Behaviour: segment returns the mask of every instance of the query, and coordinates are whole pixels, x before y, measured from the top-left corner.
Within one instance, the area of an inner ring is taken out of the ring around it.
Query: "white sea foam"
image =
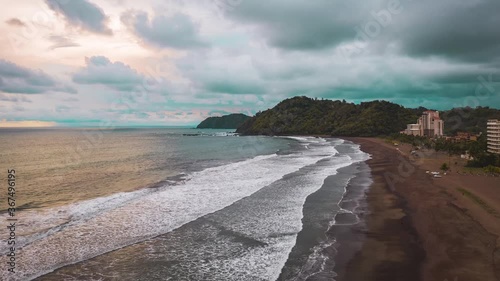
[[[287,137],[283,137],[285,138],[297,140],[302,142],[306,142],[310,140],[314,139],[314,137],[308,137],[292,136],[285,136]]]
[[[193,174],[185,184],[154,189],[147,189],[129,193],[122,193],[107,197],[94,199],[64,207],[37,212],[33,211],[19,214],[19,220],[28,228],[33,229],[32,233],[25,235],[19,234],[19,240],[24,247],[16,252],[22,259],[17,266],[18,275],[13,280],[29,279],[44,274],[62,266],[80,261],[168,232],[209,213],[219,210],[245,197],[278,180],[283,176],[314,163],[328,154],[336,153],[332,146],[316,146],[300,154],[259,156],[249,160],[207,169]],[[296,206],[303,204],[304,196],[300,195],[298,199],[289,198],[294,202],[294,216],[298,215]],[[5,280],[12,277],[7,271],[1,271],[0,279]],[[285,252],[294,245],[294,241],[285,241]],[[282,255],[277,267],[283,266],[286,255]],[[4,254],[0,259],[3,264],[7,261]],[[297,230],[300,218],[293,228]],[[272,243],[277,247],[281,247],[279,243]],[[4,246],[7,241],[1,241]],[[309,194],[311,190],[303,192]]]
[[[247,214],[247,223],[231,224],[230,220],[226,221],[228,228],[266,243],[267,247],[257,247],[223,265],[215,264],[206,266],[225,267],[247,272],[249,276],[258,276],[263,279],[274,280],[278,277],[296,241],[297,234],[302,228],[302,210],[306,197],[320,188],[325,178],[336,173],[338,169],[366,159],[366,154],[358,152],[340,156],[334,146],[343,142],[342,140],[324,141],[324,139],[299,137],[298,140],[308,145],[309,149],[296,154],[259,156],[249,160],[207,169],[190,175],[188,181],[184,184],[153,189],[145,189],[81,202],[67,206],[43,211],[27,211],[19,214],[19,221],[23,223],[24,229],[30,229],[30,233],[18,234],[19,246],[24,246],[16,252],[23,259],[18,264],[16,278],[8,280],[22,280],[36,277],[68,264],[80,261],[168,232],[200,217],[224,208],[245,197],[249,196],[266,186],[279,180],[284,176],[319,161],[325,161],[323,165],[316,165],[302,177],[296,188],[281,193],[278,199],[258,207],[255,213]],[[0,275],[0,280],[7,280],[7,274],[4,270]],[[6,263],[5,255],[1,256],[0,263]],[[286,180],[282,182],[282,188],[287,188]],[[3,254],[8,249],[0,248]],[[6,243],[2,241],[2,248]]]
[[[280,255],[276,254],[275,259],[280,261],[281,265],[278,270],[274,270],[274,275],[270,275],[268,280],[276,280],[279,276],[281,269],[285,264],[292,249],[296,242],[296,239],[298,234],[302,228],[303,206],[307,197],[318,190],[322,185],[324,181],[328,176],[335,175],[339,168],[346,167],[358,161],[349,160],[348,157],[331,158],[331,161],[326,162],[324,167],[315,171],[309,172],[303,184],[303,188],[298,193],[293,195],[295,197],[289,199],[287,209],[283,214],[286,214],[286,218],[282,216],[275,218],[277,220],[273,224],[281,225],[289,231],[295,234],[283,237],[279,240],[284,240],[286,237],[286,241],[279,241],[281,248]],[[271,240],[265,242],[272,244]]]
[[[337,173],[338,169],[345,167],[357,162],[366,160],[366,155],[358,154],[355,146],[353,153],[338,155],[338,151],[329,142],[321,149],[316,150],[315,154],[321,157],[316,164],[310,167],[306,167],[307,171],[299,177],[286,179],[273,183],[273,187],[276,191],[276,196],[270,191],[266,194],[266,198],[257,202],[251,201],[246,204],[258,204],[258,208],[242,207],[246,211],[233,214],[229,213],[218,218],[217,222],[226,228],[247,237],[266,243],[266,246],[252,249],[248,252],[226,262],[222,266],[216,259],[209,267],[213,266],[217,268],[221,266],[226,267],[224,271],[231,275],[231,268],[239,270],[239,275],[258,276],[264,280],[276,280],[279,276],[297,239],[298,233],[302,230],[303,207],[307,197],[321,188],[326,178]],[[317,256],[312,256],[310,262],[321,261],[326,263],[327,257],[318,255],[321,250],[329,244],[319,245],[316,252]],[[230,275],[221,277],[221,279],[231,279]],[[301,141],[309,143],[309,138]]]

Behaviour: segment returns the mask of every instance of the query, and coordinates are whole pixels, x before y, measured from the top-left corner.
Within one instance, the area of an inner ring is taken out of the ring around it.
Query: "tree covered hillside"
[[[230,115],[226,115],[219,117],[210,117],[201,122],[197,127],[197,128],[202,129],[206,128],[215,129],[235,129],[242,125],[246,120],[250,118],[249,116],[242,114],[228,114]]]
[[[479,107],[473,108],[467,107],[465,108],[454,108],[448,111],[444,111],[441,115],[445,123],[445,133],[452,135],[458,131],[462,131],[478,133],[481,132],[486,133],[487,119],[500,119],[500,110],[487,107]]]
[[[365,102],[358,105],[344,101],[318,100],[305,97],[294,97],[281,102],[273,108],[257,114],[237,129],[238,133],[250,135],[300,135],[311,134],[341,136],[376,136],[389,134],[403,130],[408,123],[414,123],[418,117],[415,110],[408,109],[396,104],[384,101],[377,101]]]

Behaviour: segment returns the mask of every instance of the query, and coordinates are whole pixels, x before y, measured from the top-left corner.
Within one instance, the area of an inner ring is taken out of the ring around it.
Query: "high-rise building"
[[[442,137],[444,134],[444,121],[440,119],[439,112],[437,111],[425,111],[422,115],[418,120],[417,124],[408,124],[407,129],[401,132],[401,133],[409,135],[421,136],[434,137]]]
[[[420,135],[430,137],[440,137],[444,135],[444,121],[440,119],[439,112],[437,111],[425,111],[419,119],[417,124],[420,124]]]
[[[500,154],[500,120],[494,119],[490,120],[488,120],[487,125],[487,151],[491,153]]]

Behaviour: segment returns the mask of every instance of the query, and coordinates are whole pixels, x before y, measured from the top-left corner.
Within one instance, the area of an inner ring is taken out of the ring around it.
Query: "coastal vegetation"
[[[442,138],[438,138],[434,139],[421,136],[416,136],[396,133],[391,135],[387,137],[390,141],[398,141],[402,143],[408,143],[416,147],[421,147],[426,148],[433,149],[437,151],[442,151],[446,152],[451,155],[458,155],[468,153],[473,157],[479,157],[485,150],[486,152],[487,144],[486,135],[484,134],[478,137],[478,141],[469,141],[463,140],[459,141],[450,139]]]
[[[481,168],[489,167],[488,172],[500,173],[500,156],[486,152],[487,146],[487,141],[486,134],[482,133],[478,138],[477,141],[471,141],[463,140],[459,141],[442,138],[433,139],[424,137],[401,134],[393,134],[385,138],[390,142],[398,142],[411,144],[414,147],[433,149],[438,152],[440,151],[448,153],[450,155],[459,155],[466,154],[471,158],[467,163],[466,167]]]
[[[476,140],[462,140],[442,138],[432,138],[402,134],[398,133],[406,128],[407,124],[415,123],[420,115],[428,109],[423,107],[415,108],[407,108],[394,103],[378,100],[356,104],[338,100],[313,99],[305,96],[300,96],[284,100],[271,109],[259,112],[253,117],[247,119],[237,128],[236,132],[245,135],[317,135],[359,137],[383,137],[393,142],[409,143],[416,147],[426,148],[446,152],[450,155],[457,155],[466,154],[471,157],[467,164],[468,167],[500,167],[500,157],[486,152],[487,145],[486,132],[486,124],[488,119],[500,118],[500,110],[487,107],[466,108],[456,108],[440,112],[445,125],[445,134],[454,135],[458,132],[466,132],[479,135]]]
[[[413,108],[407,108],[394,103],[378,100],[356,104],[338,100],[313,99],[305,96],[300,96],[284,100],[271,109],[260,112],[247,120],[237,129],[238,133],[248,135],[312,135],[355,136],[369,137],[380,136],[387,136],[397,133],[406,128],[407,124],[416,123],[419,116],[428,109],[423,107]],[[475,108],[465,107],[440,112],[441,117],[444,121],[445,126],[444,130],[446,134],[453,135],[460,131],[475,133],[486,133],[486,123],[488,119],[500,118],[500,110],[487,107],[479,107]]]
[[[462,108],[455,108],[442,112],[441,116],[445,123],[445,127],[444,132],[448,135],[454,135],[458,132],[482,133],[486,133],[486,125],[488,119],[500,119],[500,110],[492,108],[479,106],[475,108],[468,107]]]
[[[248,135],[314,135],[351,136],[376,136],[387,135],[404,129],[408,123],[414,122],[418,116],[415,111],[387,101],[374,101],[357,104],[340,101],[311,99],[307,97],[294,97],[281,102],[273,108],[256,114],[237,129],[237,133]]]
[[[443,163],[440,168],[440,171],[441,169],[444,173],[445,172],[449,170],[449,167],[447,163]]]

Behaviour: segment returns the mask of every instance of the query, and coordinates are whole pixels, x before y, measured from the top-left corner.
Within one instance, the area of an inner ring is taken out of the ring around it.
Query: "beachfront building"
[[[492,120],[488,120],[487,125],[487,151],[491,153],[500,154],[500,120],[494,119]]]
[[[407,128],[403,133],[409,135],[420,136],[420,124],[409,124],[408,123]]]
[[[419,119],[418,122],[421,126],[420,127],[420,136],[435,137],[442,137],[444,134],[444,121],[440,119],[439,112],[437,111],[425,111]]]
[[[477,141],[477,140],[480,135],[472,134],[468,132],[457,132],[455,139],[461,141]]]
[[[481,135],[481,133],[477,134],[472,134],[468,132],[457,132],[456,136],[447,136],[446,139],[448,141],[455,142],[453,143],[462,142],[466,142],[477,141],[478,139]]]
[[[425,111],[419,119],[417,124],[408,124],[407,129],[401,132],[408,135],[422,136],[433,137],[442,137],[444,134],[444,121],[440,119],[439,112],[437,111]]]

